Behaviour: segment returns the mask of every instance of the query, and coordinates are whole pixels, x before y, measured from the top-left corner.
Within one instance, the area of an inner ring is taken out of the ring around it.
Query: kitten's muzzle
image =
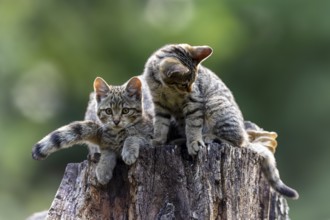
[[[120,120],[113,120],[113,123],[117,126],[120,122]]]

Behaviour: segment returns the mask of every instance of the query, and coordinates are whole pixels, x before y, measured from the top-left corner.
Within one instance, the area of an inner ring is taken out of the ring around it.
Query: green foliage
[[[252,120],[268,130],[279,132],[279,146],[276,155],[283,180],[300,191],[301,199],[290,203],[292,219],[325,219],[330,217],[328,205],[330,177],[328,171],[330,108],[330,2],[325,0],[309,1],[280,1],[276,0],[264,1],[214,1],[180,0],[112,1],[62,0],[54,1],[30,0],[5,1],[0,1],[0,136],[2,147],[0,158],[0,219],[22,219],[33,212],[48,208],[63,174],[67,162],[83,161],[87,153],[86,148],[78,147],[60,152],[44,161],[36,162],[31,159],[31,149],[34,143],[54,129],[69,122],[82,119],[94,78],[99,75],[112,84],[121,84],[130,77],[141,73],[146,60],[152,52],[165,44],[186,42],[195,45],[207,44],[214,48],[214,54],[204,63],[221,77],[233,91],[246,119]]]

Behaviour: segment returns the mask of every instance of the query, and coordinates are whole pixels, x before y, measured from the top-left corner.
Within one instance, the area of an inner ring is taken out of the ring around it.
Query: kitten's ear
[[[198,63],[197,64],[201,62],[207,58],[212,54],[213,50],[211,47],[207,46],[192,46],[190,50],[193,60],[194,60]]]
[[[110,90],[109,87],[110,86],[106,83],[107,82],[100,77],[97,77],[94,81],[94,90],[96,94],[96,98],[99,103],[100,99],[105,97]]]
[[[129,96],[131,97],[135,96],[138,100],[139,99],[141,98],[141,94],[142,84],[139,78],[138,77],[134,77],[132,78],[131,78],[128,82],[126,86],[126,90]]]

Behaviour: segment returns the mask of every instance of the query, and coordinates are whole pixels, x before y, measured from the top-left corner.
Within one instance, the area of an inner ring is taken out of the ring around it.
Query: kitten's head
[[[128,82],[123,85],[119,86],[114,86],[108,85],[101,77],[97,77],[94,82],[94,89],[96,97],[97,105],[97,114],[101,122],[112,129],[119,130],[124,128],[135,123],[138,119],[142,117],[142,105],[141,82],[139,78],[135,77],[131,78]]]
[[[192,86],[197,76],[198,69],[198,65],[204,60],[212,54],[212,48],[208,46],[191,46],[187,44],[174,44],[170,45],[167,45],[155,52],[153,57],[155,60],[151,61],[152,71],[158,73],[159,80],[165,85],[175,90],[180,93],[187,93],[191,92]]]

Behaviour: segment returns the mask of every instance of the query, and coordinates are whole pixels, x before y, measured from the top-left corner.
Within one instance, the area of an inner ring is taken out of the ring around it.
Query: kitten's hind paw
[[[139,151],[134,149],[135,150],[131,149],[131,151],[123,151],[122,154],[122,158],[124,162],[128,165],[132,165],[137,160],[139,153]]]
[[[196,155],[199,151],[201,148],[205,148],[205,145],[203,141],[201,140],[197,141],[194,141],[187,145],[189,155]]]
[[[48,155],[42,152],[42,146],[41,144],[37,144],[33,147],[32,154],[32,158],[35,160],[42,160],[46,159]]]
[[[97,166],[96,169],[96,174],[97,180],[101,185],[105,185],[109,183],[109,182],[112,178],[113,174],[113,171],[108,169],[105,169],[102,167]]]

